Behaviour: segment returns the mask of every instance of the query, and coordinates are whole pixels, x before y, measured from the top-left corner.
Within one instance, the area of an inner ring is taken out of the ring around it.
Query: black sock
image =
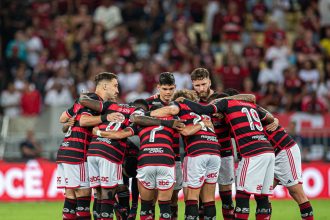
[[[71,220],[76,219],[76,207],[77,203],[76,199],[73,199],[65,198],[63,210],[62,212],[63,220]]]
[[[313,210],[311,205],[309,201],[306,202],[299,205],[302,219],[309,220],[315,219],[313,217]]]
[[[170,203],[171,205],[171,200],[167,200],[169,201],[158,201],[160,212],[160,220],[167,220],[171,219],[171,208]]]
[[[129,196],[130,198],[129,190],[127,189],[124,191],[119,192],[117,193],[119,204],[122,206],[120,207],[126,208],[129,212]]]
[[[236,202],[235,215],[235,219],[239,220],[248,219],[249,213],[249,204],[250,194],[246,193],[242,191],[237,191],[236,196]]]
[[[229,191],[219,191],[220,196],[222,201],[222,213],[223,217],[225,220],[229,219],[233,219],[234,217],[234,206],[232,198],[232,190],[227,190]]]
[[[99,212],[97,211],[97,207],[98,201],[97,197],[94,196],[93,209],[93,218],[96,219],[98,218]]]
[[[177,218],[178,216],[178,206],[171,206],[171,214],[172,218]]]
[[[113,212],[114,200],[112,199],[102,199],[101,204],[100,214],[100,218],[104,220],[112,220],[113,218]]]
[[[216,212],[215,201],[213,201],[209,202],[203,203],[204,209],[204,219],[211,219],[211,220],[216,218]]]
[[[203,219],[204,215],[204,210],[203,203],[200,197],[199,196],[198,210],[199,215],[199,219]]]
[[[198,206],[198,201],[196,200],[186,200],[185,203],[185,219],[194,220],[195,220],[199,219]]]
[[[141,220],[152,219],[153,219],[153,214],[152,210],[153,204],[153,200],[149,201],[143,200],[141,198],[141,203],[140,218]]]
[[[270,209],[268,196],[262,195],[256,195],[254,196],[257,203],[256,214],[256,219],[259,220],[266,219],[270,218],[271,213],[271,209]]]
[[[132,208],[136,208],[137,210],[139,197],[139,192],[138,187],[137,180],[138,179],[134,178],[132,180],[132,188],[131,186],[132,193],[131,191],[132,195]]]
[[[87,197],[78,197],[77,200],[76,215],[76,219],[79,220],[91,220],[90,206],[91,198],[90,196],[85,196]]]

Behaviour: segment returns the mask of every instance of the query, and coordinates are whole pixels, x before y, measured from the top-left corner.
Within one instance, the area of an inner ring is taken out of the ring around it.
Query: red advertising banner
[[[59,200],[63,199],[63,191],[56,188],[56,165],[55,163],[43,160],[32,160],[25,163],[9,163],[0,161],[0,201],[18,201],[55,200]],[[303,164],[303,173],[304,189],[308,197],[312,199],[315,198],[319,198],[330,199],[330,163],[311,163]],[[278,199],[286,199],[290,198],[289,194],[284,187],[279,186],[275,188],[274,197]]]

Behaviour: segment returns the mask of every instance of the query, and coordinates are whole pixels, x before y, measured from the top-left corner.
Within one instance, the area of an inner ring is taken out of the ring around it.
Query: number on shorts
[[[250,109],[249,111],[246,107],[242,108],[241,112],[246,114],[247,117],[250,125],[251,130],[255,130],[256,127],[259,131],[263,131],[263,128],[261,123],[260,120],[259,116],[256,110],[254,109]]]
[[[106,128],[105,131],[118,131],[118,130],[120,127],[122,123],[120,122],[110,122]],[[111,129],[111,128],[113,125],[114,127]]]
[[[164,127],[163,126],[159,126],[151,130],[149,141],[149,142],[153,143],[155,140],[155,133],[158,131],[162,130]]]

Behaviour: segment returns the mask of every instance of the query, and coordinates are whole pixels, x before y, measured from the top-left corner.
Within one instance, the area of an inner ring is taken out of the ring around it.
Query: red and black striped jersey
[[[275,154],[278,154],[281,150],[290,148],[296,144],[296,143],[292,138],[285,130],[282,126],[279,125],[277,129],[274,131],[267,131],[265,127],[264,128],[264,132],[270,142],[274,148]]]
[[[158,94],[156,94],[146,99],[147,102],[149,107],[150,108],[155,105],[169,106],[168,105],[172,103],[169,103],[165,102],[160,99],[160,95]],[[175,160],[178,161],[180,161],[180,143],[179,145],[180,139],[180,135],[177,131],[174,136],[173,145],[173,149],[176,156],[175,155]]]
[[[116,140],[111,140],[107,138],[93,136],[92,140],[89,147],[87,155],[90,156],[95,156],[102,157],[114,163],[122,164],[124,159],[125,151],[127,145],[126,143],[126,139]],[[112,102],[104,102],[101,108],[102,114],[108,114],[116,112],[120,113],[124,116],[124,120],[121,122],[105,122],[98,125],[99,129],[103,131],[119,131],[124,129],[130,125],[130,115],[134,113],[140,114],[144,113],[135,107],[124,104],[119,104]]]
[[[212,122],[214,126],[215,133],[217,136],[220,146],[220,156],[223,157],[233,156],[233,148],[231,140],[230,130],[230,126],[227,124],[226,123],[224,119],[220,119],[216,117],[212,117]]]
[[[93,111],[83,106],[76,100],[72,107],[67,110],[66,113],[70,118],[75,116],[76,121],[74,126],[70,127],[68,131],[65,135],[65,137],[58,151],[56,162],[59,163],[63,163],[78,164],[86,161],[86,155],[88,148],[90,142],[92,137],[92,127],[81,127],[79,123],[80,119],[82,115],[98,115],[99,113]],[[88,96],[92,99],[102,101],[102,100],[97,94],[93,93],[89,93]]]
[[[174,129],[162,126],[158,126],[140,127],[140,126],[135,128],[135,133],[139,134],[140,140],[140,148],[138,158],[138,167],[149,166],[175,166],[175,154],[173,150],[173,144],[174,136],[176,132]],[[167,118],[160,118],[163,120],[170,120],[174,117],[169,117]]]
[[[220,145],[218,141],[217,137],[214,131],[207,127],[201,130],[190,136],[185,136],[183,137],[185,144],[185,151],[186,155],[191,156],[196,156],[206,154],[220,155]],[[179,107],[180,111],[178,115],[181,119],[186,120],[185,123],[187,126],[196,124],[203,120],[211,120],[210,116],[204,115],[199,115],[193,112],[187,105],[182,103],[175,102],[173,103]]]
[[[230,126],[236,142],[237,146],[239,152],[242,157],[248,157],[253,156],[264,153],[270,152],[274,152],[273,148],[265,136],[263,128],[261,121],[265,118],[267,113],[258,110],[257,105],[252,103],[241,101],[228,99],[224,99],[215,103],[217,110],[225,115],[226,121]]]

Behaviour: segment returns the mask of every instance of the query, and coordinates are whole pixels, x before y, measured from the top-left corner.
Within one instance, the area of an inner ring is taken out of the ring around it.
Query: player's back
[[[157,166],[174,166],[175,162],[175,154],[173,150],[173,145],[176,131],[174,129],[162,126],[151,126],[147,127],[138,127],[138,134],[140,138],[140,149],[138,157],[138,167],[148,166],[152,165]],[[160,118],[164,120],[169,120],[174,118],[172,116],[167,118]]]
[[[246,157],[252,156],[260,154],[269,152],[273,152],[273,148],[265,136],[263,128],[261,121],[266,117],[266,114],[259,112],[255,104],[247,102],[228,99],[230,100],[226,100],[227,104],[226,110],[224,111],[226,118],[227,123],[231,126],[233,134],[237,144],[237,146],[241,156]]]

